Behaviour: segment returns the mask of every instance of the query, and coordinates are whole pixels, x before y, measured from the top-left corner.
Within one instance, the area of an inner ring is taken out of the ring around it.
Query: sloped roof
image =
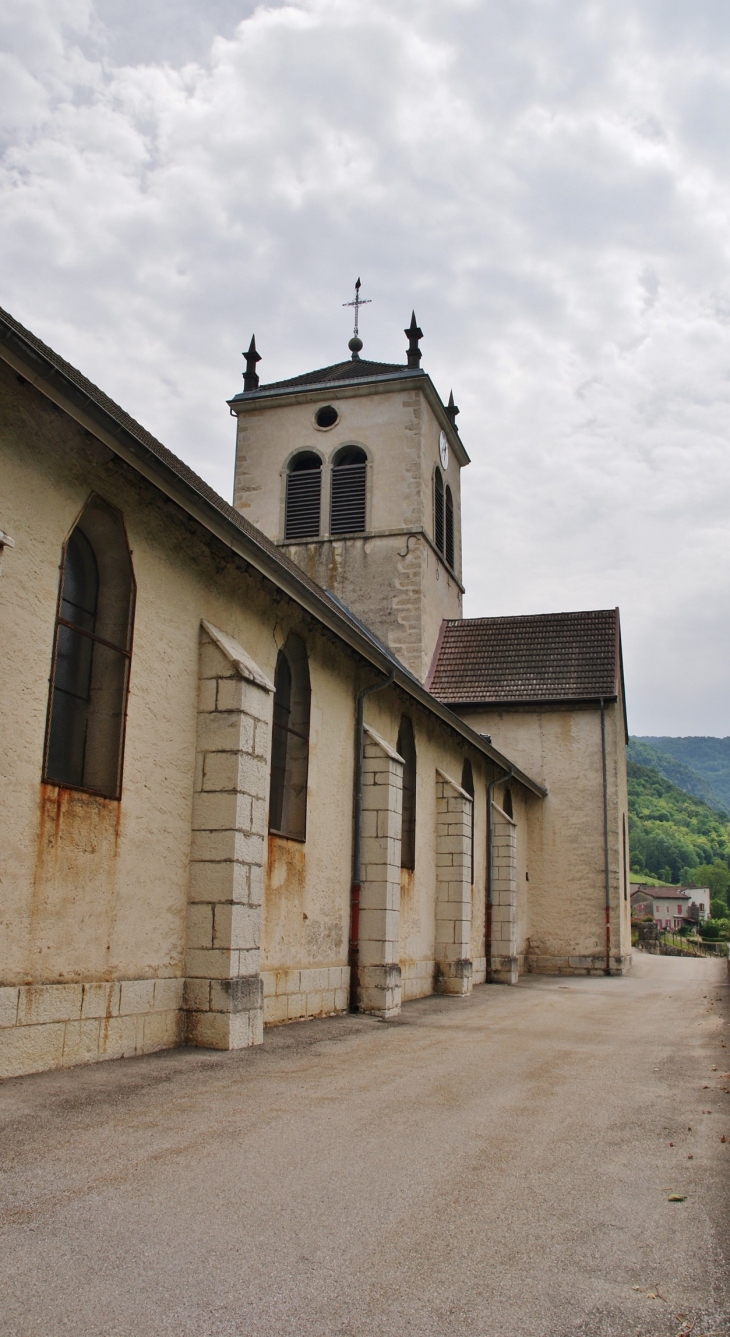
[[[411,375],[426,375],[419,369],[410,368],[405,365],[384,363],[360,359],[352,360],[348,360],[280,381],[260,385],[257,390],[239,392],[230,402],[244,398],[248,400],[258,395],[267,395],[273,392],[302,389],[312,386],[343,383],[386,376]]]
[[[506,758],[429,692],[399,660],[347,606],[312,579],[283,552],[182,461],[87,378],[0,307],[0,353],[45,394],[58,400],[82,422],[100,428],[102,439],[165,494],[324,624],[380,672],[393,672],[395,683],[502,768],[507,764]],[[515,777],[536,794],[545,795],[546,789],[515,766]]]
[[[444,621],[426,686],[444,704],[508,704],[615,699],[619,696],[620,668],[620,630],[618,608],[583,612]]]

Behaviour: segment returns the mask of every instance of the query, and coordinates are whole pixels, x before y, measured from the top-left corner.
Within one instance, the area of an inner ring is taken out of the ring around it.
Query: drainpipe
[[[492,917],[493,893],[493,832],[492,809],[492,797],[495,786],[510,779],[515,772],[511,766],[504,774],[489,782],[487,789],[487,883],[485,925],[486,977],[489,981],[491,977]]]
[[[383,690],[394,683],[395,670],[393,666],[386,681],[374,684],[361,690],[356,697],[355,769],[354,782],[353,855],[350,906],[349,960],[350,972],[350,1011],[357,1011],[357,1000],[359,965],[359,925],[361,878],[361,841],[363,792],[364,699],[369,694]]]
[[[604,698],[600,698],[603,796],[604,855],[605,893],[605,951],[606,957],[605,974],[610,977],[610,949],[611,945],[610,904],[609,844],[608,825],[607,761],[606,746],[605,709]]]

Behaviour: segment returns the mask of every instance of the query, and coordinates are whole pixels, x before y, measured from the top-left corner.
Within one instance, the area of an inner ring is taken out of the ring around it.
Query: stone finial
[[[413,310],[410,326],[403,331],[409,339],[409,346],[407,352],[407,366],[410,368],[419,368],[422,354],[419,346],[419,340],[423,338],[423,333],[417,323],[414,310]]]
[[[460,411],[454,402],[453,391],[450,391],[449,400],[445,411],[455,429],[456,427],[456,422],[455,420]]]
[[[246,362],[246,370],[243,377],[244,383],[244,392],[248,392],[256,390],[259,386],[259,377],[256,371],[256,365],[261,359],[261,355],[258,354],[255,343],[255,336],[252,336],[251,342],[247,351],[244,355]]]

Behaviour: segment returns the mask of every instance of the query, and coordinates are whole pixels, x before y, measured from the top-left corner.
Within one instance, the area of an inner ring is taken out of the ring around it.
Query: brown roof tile
[[[620,668],[620,631],[618,608],[583,612],[444,621],[427,686],[444,704],[528,703],[617,698]]]

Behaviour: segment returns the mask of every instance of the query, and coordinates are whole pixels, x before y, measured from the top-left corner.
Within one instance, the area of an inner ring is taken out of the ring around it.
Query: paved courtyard
[[[481,986],[469,1000],[430,999],[407,1005],[397,1024],[347,1017],[268,1030],[264,1049],[229,1055],[187,1050],[9,1081],[0,1087],[2,1213],[0,1334],[16,1337],[230,1337],[452,1337],[632,1337],[636,1334],[727,1334],[730,1123],[727,975],[723,963],[638,956],[628,979],[527,979],[517,987]]]

